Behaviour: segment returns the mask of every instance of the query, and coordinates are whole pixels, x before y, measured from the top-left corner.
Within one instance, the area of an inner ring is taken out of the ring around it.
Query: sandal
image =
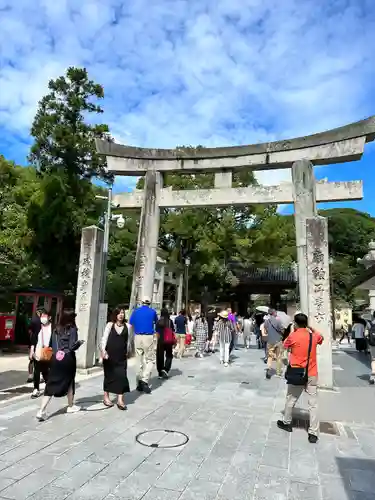
[[[115,405],[111,402],[106,402],[104,399],[103,402],[104,406],[107,406],[105,407],[110,408],[114,406]]]
[[[126,411],[128,409],[126,405],[120,405],[118,402],[117,404],[117,408],[122,411]]]

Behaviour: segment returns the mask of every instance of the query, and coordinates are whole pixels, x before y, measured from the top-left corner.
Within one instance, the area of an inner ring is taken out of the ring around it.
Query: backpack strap
[[[310,357],[311,352],[312,348],[312,343],[313,335],[311,330],[309,329],[308,328],[309,338],[309,342],[307,359],[306,370],[306,377],[308,381],[308,372]]]

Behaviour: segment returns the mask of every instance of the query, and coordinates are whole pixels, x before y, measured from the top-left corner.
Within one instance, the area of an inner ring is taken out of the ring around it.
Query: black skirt
[[[104,392],[106,392],[114,394],[119,395],[130,392],[130,388],[129,383],[127,376],[127,362],[125,361],[120,362],[108,360],[103,360],[104,378],[103,388]]]
[[[357,338],[359,339],[355,339],[356,349],[356,350],[361,351],[366,351],[367,347],[367,343],[365,338]]]
[[[57,360],[55,353],[51,361],[51,366],[47,383],[45,388],[44,395],[48,396],[61,397],[66,396],[71,386],[73,387],[73,395],[75,391],[76,360],[75,353],[67,352],[62,360]]]

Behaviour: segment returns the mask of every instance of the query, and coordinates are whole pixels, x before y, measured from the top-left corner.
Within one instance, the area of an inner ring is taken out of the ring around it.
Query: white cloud
[[[375,9],[372,0],[204,0],[197,2],[186,0],[135,0],[128,2],[117,0],[16,0],[0,0],[0,125],[3,136],[27,137],[38,99],[45,93],[48,80],[64,72],[69,65],[85,65],[91,76],[104,85],[106,94],[103,119],[109,124],[114,135],[129,144],[156,147],[173,147],[184,144],[212,146],[260,142],[309,134],[351,122],[371,114],[371,96],[374,90]],[[271,183],[287,178],[288,172],[274,171]],[[260,175],[260,180],[265,183],[269,177]]]

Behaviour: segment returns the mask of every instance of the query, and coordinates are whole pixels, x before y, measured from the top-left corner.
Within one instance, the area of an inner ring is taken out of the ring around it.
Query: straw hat
[[[226,310],[219,312],[218,316],[219,315],[222,318],[227,319],[229,315],[228,311]]]

